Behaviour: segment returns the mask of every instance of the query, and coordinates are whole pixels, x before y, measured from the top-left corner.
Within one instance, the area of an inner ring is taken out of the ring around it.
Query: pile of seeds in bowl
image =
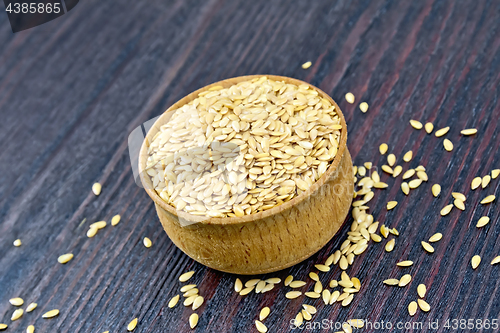
[[[216,86],[199,94],[196,99],[172,112],[171,118],[155,135],[149,147],[146,173],[150,176],[153,187],[160,197],[175,208],[195,215],[213,217],[238,217],[270,209],[291,199],[305,191],[324,174],[337,153],[342,125],[334,105],[327,99],[321,97],[318,91],[306,84],[300,85],[270,80],[266,76],[236,84],[227,88]]]

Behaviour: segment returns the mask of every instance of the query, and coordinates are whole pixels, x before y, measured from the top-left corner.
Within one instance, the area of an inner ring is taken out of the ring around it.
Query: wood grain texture
[[[294,77],[314,84],[336,99],[343,111],[349,128],[348,147],[357,165],[369,160],[379,167],[386,159],[378,154],[378,145],[385,141],[398,157],[412,148],[415,157],[408,166],[425,165],[430,181],[405,197],[399,188],[401,180],[382,175],[391,187],[377,193],[370,206],[376,219],[401,231],[393,253],[384,253],[383,244],[371,246],[348,271],[361,279],[362,289],[348,308],[324,307],[319,300],[305,302],[318,305],[317,322],[326,319],[341,322],[350,318],[365,318],[371,321],[445,321],[449,319],[499,319],[500,266],[489,266],[489,260],[500,254],[498,202],[483,207],[478,201],[488,194],[500,195],[498,178],[484,190],[470,191],[470,180],[500,166],[500,106],[500,4],[496,1],[423,0],[419,1],[261,1],[123,1],[81,1],[70,13],[42,26],[12,35],[6,15],[0,14],[0,193],[0,322],[10,323],[7,332],[22,332],[32,323],[38,332],[122,332],[134,317],[140,318],[136,332],[190,332],[188,317],[191,311],[181,306],[168,310],[167,301],[178,293],[180,273],[194,268],[197,272],[194,278],[206,300],[196,332],[256,332],[253,323],[262,307],[270,305],[272,313],[265,321],[271,332],[290,332],[289,322],[300,308],[302,299],[286,300],[283,287],[262,295],[237,296],[231,289],[236,276],[208,269],[192,261],[172,244],[161,227],[150,199],[133,181],[127,150],[127,136],[133,128],[161,113],[184,95],[214,81],[241,75],[265,73]],[[306,278],[306,273],[339,247],[348,230],[347,224],[331,242],[310,259],[271,276]],[[409,119],[433,122],[436,128],[451,126],[447,137],[456,145],[452,153],[444,151],[441,139],[409,127]],[[414,261],[412,283],[404,289],[383,287],[381,280],[402,274],[395,262],[408,258]],[[426,283],[431,311],[409,319],[406,305],[416,298],[416,285]],[[38,309],[12,324],[9,319],[14,310],[7,299],[18,296],[39,303]],[[466,210],[441,218],[437,212],[449,202],[451,191],[462,191],[467,197]],[[122,214],[120,225],[103,229],[93,240],[84,236],[89,223]],[[438,231],[444,234],[432,256],[423,252],[419,243]],[[371,107],[365,115],[342,98],[350,90],[359,101],[367,101]],[[71,251],[76,257],[66,265],[57,264],[57,256]],[[490,215],[491,223],[479,231],[474,225],[481,215]],[[53,308],[61,309],[59,317],[45,321],[40,315]],[[103,193],[97,198],[90,192],[93,181],[103,182]],[[469,262],[474,254],[482,255],[483,263],[473,272]],[[462,137],[459,130],[473,126],[480,131],[473,137]],[[440,198],[432,198],[429,187],[436,182],[443,188]],[[322,276],[323,283],[341,274],[337,268]],[[397,200],[399,205],[388,213],[384,207],[388,200]],[[151,237],[154,246],[147,250],[141,243],[144,236]],[[305,71],[299,65],[310,59],[314,65]],[[422,329],[413,332],[446,332],[442,324],[438,330]],[[24,244],[17,249],[11,243],[20,237]]]

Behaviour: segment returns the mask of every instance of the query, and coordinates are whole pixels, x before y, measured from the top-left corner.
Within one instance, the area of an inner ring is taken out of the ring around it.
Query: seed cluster
[[[199,290],[196,284],[185,284],[180,288],[180,292],[181,292],[184,299],[183,304],[186,307],[190,307],[194,311],[201,307],[204,302],[204,297],[199,295]],[[195,273],[195,271],[190,271],[180,275],[178,279],[181,283],[185,283],[189,281]],[[193,330],[197,325],[199,318],[198,314],[192,313],[189,318],[189,325]],[[172,298],[171,298],[168,304],[168,308],[174,308],[178,303],[180,299],[180,295],[176,295]]]
[[[161,127],[149,146],[147,165],[145,171],[151,179],[153,187],[160,197],[176,209],[195,215],[211,217],[230,217],[241,216],[267,210],[283,203],[304,192],[324,174],[337,152],[342,128],[341,121],[334,106],[308,85],[298,85],[270,80],[266,76],[249,81],[241,82],[228,88],[217,86],[199,94],[196,99],[174,111],[169,121]]]

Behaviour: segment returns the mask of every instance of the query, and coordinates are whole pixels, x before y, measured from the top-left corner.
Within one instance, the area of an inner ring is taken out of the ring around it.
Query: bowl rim
[[[155,203],[157,205],[175,216],[197,223],[209,225],[231,225],[252,222],[273,216],[300,203],[316,192],[330,177],[336,171],[339,164],[344,155],[347,144],[347,127],[343,113],[337,103],[327,94],[322,90],[311,84],[301,80],[284,76],[265,74],[258,75],[248,75],[235,77],[215,82],[205,86],[185,96],[172,105],[165,111],[160,116],[151,127],[145,137],[141,146],[139,157],[139,171],[140,178],[146,192]],[[197,98],[199,93],[203,92],[215,86],[222,86],[226,88],[241,82],[263,77],[264,76],[275,81],[282,81],[299,85],[304,84],[316,90],[322,97],[327,99],[335,108],[337,113],[340,117],[342,128],[340,132],[340,140],[337,154],[323,175],[304,192],[290,200],[282,204],[267,210],[239,217],[215,217],[197,216],[183,211],[179,211],[162,199],[151,186],[145,186],[152,183],[144,170],[148,156],[147,151],[148,144],[164,123],[166,118],[170,117],[173,111],[179,108]]]

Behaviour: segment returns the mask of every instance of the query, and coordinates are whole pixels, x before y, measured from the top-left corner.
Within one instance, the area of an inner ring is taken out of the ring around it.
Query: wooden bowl
[[[305,192],[285,203],[265,211],[241,217],[211,218],[195,216],[183,211],[178,211],[160,198],[153,188],[149,176],[144,172],[140,173],[141,180],[148,195],[153,199],[161,224],[173,243],[193,259],[213,269],[236,274],[259,274],[277,271],[291,266],[308,258],[327,244],[341,227],[348,213],[353,196],[354,182],[351,157],[346,146],[347,134],[345,119],[340,109],[330,96],[319,89],[305,82],[293,78],[271,75],[266,75],[270,79],[298,85],[306,84],[318,91],[322,97],[327,99],[334,105],[341,120],[342,127],[339,148],[336,156],[323,176]],[[232,78],[208,85],[186,96],[168,108],[164,114],[158,118],[147,134],[140,151],[139,170],[144,170],[148,158],[147,150],[149,143],[162,125],[168,121],[173,111],[195,99],[199,94],[213,86],[229,87],[240,82],[257,78],[263,75],[252,75]],[[185,226],[181,225],[178,218],[198,222]]]

